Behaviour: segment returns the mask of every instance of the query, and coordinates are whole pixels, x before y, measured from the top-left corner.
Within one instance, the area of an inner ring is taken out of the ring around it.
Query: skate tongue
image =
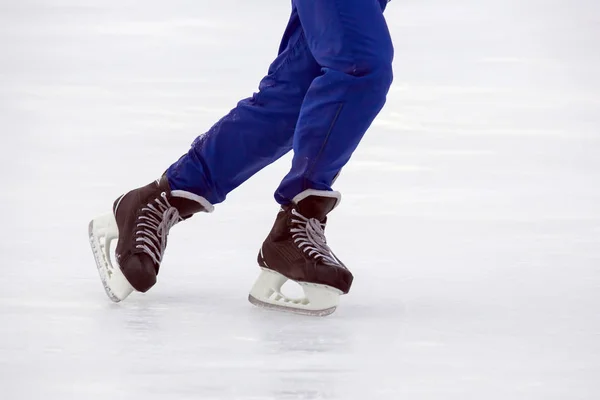
[[[310,189],[301,193],[293,199],[297,205],[297,209],[305,218],[314,218],[320,221],[324,221],[326,217],[339,203],[342,195],[338,192],[330,191],[319,191]]]

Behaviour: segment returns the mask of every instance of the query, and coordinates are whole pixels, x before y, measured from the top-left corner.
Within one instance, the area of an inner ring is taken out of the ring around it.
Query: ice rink
[[[290,166],[289,155],[256,175],[208,215],[200,215],[173,228],[157,286],[145,295],[135,294],[121,304],[112,304],[102,289],[87,238],[88,220],[109,211],[114,199],[123,192],[156,179],[201,134],[244,97],[251,95],[276,53],[290,10],[289,0],[118,0],[0,0],[0,212],[0,397],[4,400],[155,400],[213,399],[224,400],[594,400],[600,398],[600,8],[598,0],[393,0],[385,13],[395,42],[395,79],[388,102],[335,186],[344,196],[327,225],[329,244],[355,274],[355,284],[334,315],[324,318],[303,317],[255,309],[246,299],[258,272],[255,256],[278,211],[272,193]]]

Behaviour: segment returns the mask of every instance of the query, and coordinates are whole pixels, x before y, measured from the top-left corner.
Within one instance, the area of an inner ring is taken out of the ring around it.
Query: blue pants
[[[290,171],[283,179],[275,193],[276,202],[287,205],[298,194],[306,189],[329,190],[337,175],[348,161],[368,128],[383,106],[392,80],[393,47],[383,12],[387,0],[292,0],[292,13],[281,43],[278,56],[270,66],[267,75],[261,80],[258,92],[238,103],[236,107],[192,143],[191,149],[167,169],[167,176],[172,188],[190,191],[204,197],[214,205],[225,200],[226,195],[260,170],[293,149],[294,155]]]

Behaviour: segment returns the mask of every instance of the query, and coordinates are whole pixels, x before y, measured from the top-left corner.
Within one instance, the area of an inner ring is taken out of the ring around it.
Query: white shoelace
[[[135,241],[143,243],[136,245],[136,248],[141,249],[152,258],[155,263],[160,265],[167,243],[167,238],[170,228],[182,220],[177,209],[169,204],[165,191],[161,195],[164,205],[160,198],[154,200],[157,206],[152,203],[147,204],[142,210],[143,214],[139,217],[136,234],[140,236]],[[160,244],[160,248],[156,247],[156,243]]]
[[[312,257],[322,260],[325,264],[333,266],[340,266],[341,264],[333,254],[326,242],[326,238],[323,229],[326,225],[314,218],[306,218],[294,209],[292,209],[292,214],[299,219],[292,219],[293,223],[297,224],[297,227],[291,229],[292,236],[298,247]]]

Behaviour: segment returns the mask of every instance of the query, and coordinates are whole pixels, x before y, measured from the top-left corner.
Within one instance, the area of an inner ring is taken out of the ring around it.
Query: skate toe
[[[327,285],[338,289],[346,294],[349,292],[353,279],[352,273],[347,269],[343,267],[334,266],[318,263],[313,270],[314,272],[314,276],[308,278],[306,281]]]
[[[340,287],[337,287],[343,292],[347,294],[349,291],[351,287],[353,280],[353,275],[348,269],[342,268],[343,269],[338,269],[338,273],[340,277],[340,283],[341,283]]]
[[[157,283],[157,273],[152,260],[144,254],[134,254],[127,259],[124,263],[120,265],[120,268],[126,278],[134,289],[139,292],[146,292]]]

